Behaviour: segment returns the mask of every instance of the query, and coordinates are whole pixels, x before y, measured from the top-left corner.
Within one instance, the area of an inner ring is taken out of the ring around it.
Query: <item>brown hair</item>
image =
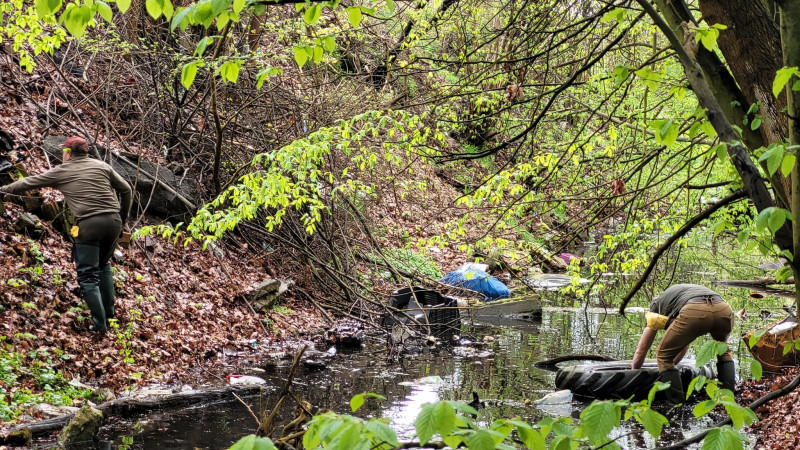
[[[64,147],[70,149],[71,153],[76,156],[88,154],[88,144],[86,140],[80,137],[74,136],[65,140],[63,144]]]

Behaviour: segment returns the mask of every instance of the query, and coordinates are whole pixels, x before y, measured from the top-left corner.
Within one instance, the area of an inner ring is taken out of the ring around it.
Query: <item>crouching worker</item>
[[[52,187],[62,191],[69,208],[76,219],[76,224],[70,232],[75,241],[74,252],[77,274],[83,297],[91,312],[95,330],[104,333],[107,329],[107,320],[114,317],[114,284],[109,262],[112,256],[132,202],[131,189],[127,182],[106,163],[89,157],[87,141],[79,137],[70,137],[64,143],[63,164],[39,175],[24,178],[9,185],[0,187],[0,194],[13,194],[40,187]],[[116,197],[119,193],[121,201]]]
[[[668,400],[673,403],[684,403],[685,397],[679,370],[675,366],[684,356],[689,346],[695,339],[708,333],[714,340],[726,342],[733,327],[733,313],[730,307],[719,294],[703,286],[692,284],[680,284],[671,286],[651,302],[650,312],[646,313],[647,325],[642,334],[633,358],[632,368],[637,369],[641,367],[658,330],[665,329],[665,333],[657,350],[657,359],[660,381],[671,383],[666,392]],[[733,391],[735,387],[735,366],[729,349],[725,354],[718,356],[717,369],[717,377],[723,388]]]

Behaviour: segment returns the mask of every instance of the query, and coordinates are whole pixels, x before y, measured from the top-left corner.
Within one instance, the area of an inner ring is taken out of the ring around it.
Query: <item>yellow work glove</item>
[[[651,329],[656,331],[660,330],[665,329],[669,317],[652,312],[646,312],[645,315],[647,327]]]

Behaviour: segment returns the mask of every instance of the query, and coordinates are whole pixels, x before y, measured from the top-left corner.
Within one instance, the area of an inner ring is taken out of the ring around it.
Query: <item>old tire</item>
[[[558,389],[568,389],[576,395],[593,398],[608,399],[620,398],[625,399],[632,397],[636,399],[646,398],[651,388],[658,379],[658,368],[655,362],[645,363],[641,369],[631,369],[631,361],[613,361],[611,362],[592,362],[566,367],[557,371],[555,383]],[[680,363],[677,367],[680,371],[684,390],[693,378],[700,375],[710,378],[714,378],[714,372],[709,366],[698,368]]]

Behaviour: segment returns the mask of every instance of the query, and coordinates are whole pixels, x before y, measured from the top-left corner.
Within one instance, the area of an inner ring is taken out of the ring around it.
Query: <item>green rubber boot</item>
[[[115,316],[115,296],[113,275],[110,264],[105,267],[106,268],[101,269],[99,277],[99,288],[106,319],[113,319]]]
[[[664,382],[669,382],[671,386],[664,391],[669,402],[675,404],[681,404],[685,402],[685,393],[683,388],[679,370],[675,368],[671,368],[664,371],[659,374],[659,381]]]
[[[720,383],[722,388],[730,390],[735,393],[735,364],[732,360],[730,361],[721,361],[717,363],[717,378]]]
[[[99,250],[98,246],[76,243],[74,248],[78,281],[82,292],[82,296],[90,309],[95,330],[104,333],[107,331],[106,314],[100,288]]]

